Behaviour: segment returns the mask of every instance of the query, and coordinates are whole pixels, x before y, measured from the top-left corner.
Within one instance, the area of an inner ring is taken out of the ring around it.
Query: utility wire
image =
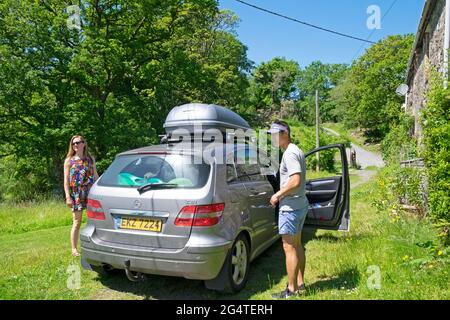
[[[391,5],[382,17],[381,20],[381,22],[383,22],[385,18],[389,13],[394,6],[398,0],[394,0]],[[360,48],[359,48],[357,52],[354,56],[352,60],[353,61],[358,56],[360,52],[363,48],[365,45],[366,44],[362,44]],[[369,35],[367,39],[368,41],[371,38],[377,29],[373,29],[371,33]]]
[[[364,39],[360,38],[350,35],[339,32],[329,29],[325,28],[315,25],[293,18],[283,15],[279,13],[268,10],[246,2],[241,0],[234,0],[245,5],[256,9],[276,16],[292,21],[311,27],[317,29],[337,35],[348,38],[368,43],[372,44],[376,44],[368,39]]]

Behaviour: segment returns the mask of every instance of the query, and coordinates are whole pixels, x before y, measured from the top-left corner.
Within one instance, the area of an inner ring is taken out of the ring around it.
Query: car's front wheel
[[[212,280],[205,281],[205,286],[210,289],[235,293],[243,289],[248,279],[250,259],[250,247],[247,238],[242,234],[240,234],[234,243],[228,254],[223,266],[218,276]]]

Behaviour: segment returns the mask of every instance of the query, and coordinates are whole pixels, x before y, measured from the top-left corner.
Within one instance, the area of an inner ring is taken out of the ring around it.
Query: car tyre
[[[245,286],[248,279],[250,262],[250,245],[244,234],[240,234],[234,243],[226,258],[223,266],[218,276],[214,279],[205,281],[205,286],[209,289],[220,291],[227,293],[235,293],[241,291]]]

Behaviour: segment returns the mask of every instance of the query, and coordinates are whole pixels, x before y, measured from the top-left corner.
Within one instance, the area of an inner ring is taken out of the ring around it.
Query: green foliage
[[[420,216],[423,216],[426,209],[426,198],[424,182],[426,173],[423,169],[411,167],[402,167],[398,164],[392,164],[384,169],[383,169],[378,178],[378,190],[379,194],[378,199],[374,204],[381,213],[387,210],[394,215],[398,215],[402,208],[403,204],[416,207]]]
[[[437,223],[442,224],[443,236],[448,244],[449,243],[450,213],[450,143],[450,89],[442,87],[443,78],[435,76],[430,90],[427,96],[427,105],[422,111],[422,118],[424,138],[423,142],[425,149],[425,160],[428,174],[429,206],[430,213]]]
[[[449,257],[450,253],[450,247],[443,247],[435,241],[428,240],[430,241],[415,243],[419,247],[425,249],[427,254],[424,257],[415,259],[408,257],[408,259],[404,259],[406,263],[414,266],[418,266],[422,269],[426,269],[430,265],[442,263],[444,265],[448,264],[450,261]]]
[[[297,144],[305,153],[310,151],[316,148],[315,135],[315,127],[306,126],[300,122],[295,120],[289,120],[288,122],[291,129],[291,136],[293,143]],[[331,150],[327,150],[320,152],[320,157],[319,164],[322,171],[334,172],[338,169],[336,166],[336,148]],[[350,142],[344,138],[331,135],[321,131],[319,136],[320,146],[324,146],[339,143],[343,143],[348,147],[350,146]],[[316,157],[309,157],[307,160],[307,168],[311,170],[316,169]]]
[[[316,89],[319,92],[320,120],[324,122],[338,120],[333,112],[335,107],[334,102],[330,97],[330,92],[342,79],[348,69],[348,66],[344,64],[325,64],[319,61],[315,61],[308,65],[305,69],[301,70],[298,82],[298,86],[300,94],[299,108],[299,114],[298,118],[309,125],[313,125],[315,122]]]
[[[7,198],[16,194],[21,198],[62,188],[62,166],[70,137],[77,133],[85,136],[96,159],[100,175],[118,152],[158,142],[157,134],[163,132],[162,123],[171,108],[182,103],[193,102],[217,103],[235,108],[245,103],[244,92],[248,86],[247,75],[252,63],[246,58],[246,47],[236,39],[234,31],[238,18],[228,11],[219,11],[216,0],[191,0],[143,1],[133,0],[103,1],[83,0],[78,3],[81,9],[81,30],[69,28],[67,8],[73,1],[4,0],[0,4],[0,136],[3,142],[0,148],[0,162],[7,155],[13,156],[15,170]],[[11,178],[10,167],[0,172],[3,180]],[[29,191],[18,185],[27,184]]]
[[[296,87],[296,83],[300,69],[297,62],[278,57],[266,62],[261,63],[253,72],[250,78],[250,86],[248,90],[249,99],[247,109],[245,112],[249,117],[252,124],[258,125],[262,125],[274,118],[284,117],[278,113],[285,105],[287,101],[297,101],[298,91]]]
[[[49,178],[48,168],[46,165],[45,159],[41,158],[40,159],[36,158],[34,163],[26,160],[28,159],[22,159],[12,156],[4,157],[0,163],[0,201],[16,202],[23,202],[31,199],[36,200],[49,198],[52,185],[52,183]]]
[[[297,62],[277,57],[256,67],[250,78],[250,86],[248,92],[249,100],[246,107],[238,111],[247,116],[254,125],[261,125],[276,118],[288,118],[299,120],[308,125],[313,125],[315,121],[315,92],[319,89],[319,98],[321,118],[325,122],[336,118],[333,114],[334,104],[329,98],[329,93],[333,87],[337,85],[347,69],[345,64],[325,64],[316,60],[302,70]]]
[[[381,149],[383,156],[383,158],[387,165],[395,165],[402,161],[414,158],[418,156],[417,141],[411,136],[410,132],[414,119],[408,115],[404,114],[400,116],[400,123],[393,125],[381,143]]]
[[[366,131],[366,135],[375,141],[381,141],[389,131],[391,126],[399,125],[403,98],[397,96],[395,92],[397,87],[404,82],[408,60],[414,39],[413,35],[399,36],[390,36],[372,46],[358,59],[354,62],[342,81],[332,91],[330,95],[335,105],[335,113],[338,117],[345,121],[348,127],[361,128]]]
[[[146,282],[130,282],[123,273],[107,279],[82,268],[79,259],[74,259],[70,254],[69,236],[71,225],[70,210],[61,202],[46,201],[28,206],[0,204],[0,296],[4,299],[185,299],[233,299],[246,300],[271,299],[271,293],[284,290],[287,277],[284,265],[284,256],[281,241],[271,247],[250,267],[252,274],[244,290],[234,295],[225,295],[207,290],[196,281],[173,277],[153,276]],[[321,230],[312,235],[305,233],[304,237],[311,263],[306,263],[306,273],[311,285],[308,294],[293,299],[309,300],[330,299],[450,299],[449,251],[435,247],[435,232],[428,222],[408,217],[392,222],[386,211],[377,215],[370,203],[374,200],[376,187],[373,180],[352,190],[351,201],[352,226],[349,232],[342,232]],[[81,272],[81,287],[77,290],[67,288],[68,270],[79,267]],[[378,265],[382,272],[381,286],[378,291],[366,284],[373,283],[372,272],[367,268]]]

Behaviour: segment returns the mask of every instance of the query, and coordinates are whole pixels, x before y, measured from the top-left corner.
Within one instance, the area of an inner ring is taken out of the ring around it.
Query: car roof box
[[[224,133],[227,129],[241,129],[245,130],[250,129],[249,124],[240,116],[234,112],[224,107],[218,105],[210,104],[191,103],[175,107],[170,111],[163,126],[169,138],[175,129],[186,129],[191,133],[198,131],[204,132],[206,130],[212,128],[218,129]]]

